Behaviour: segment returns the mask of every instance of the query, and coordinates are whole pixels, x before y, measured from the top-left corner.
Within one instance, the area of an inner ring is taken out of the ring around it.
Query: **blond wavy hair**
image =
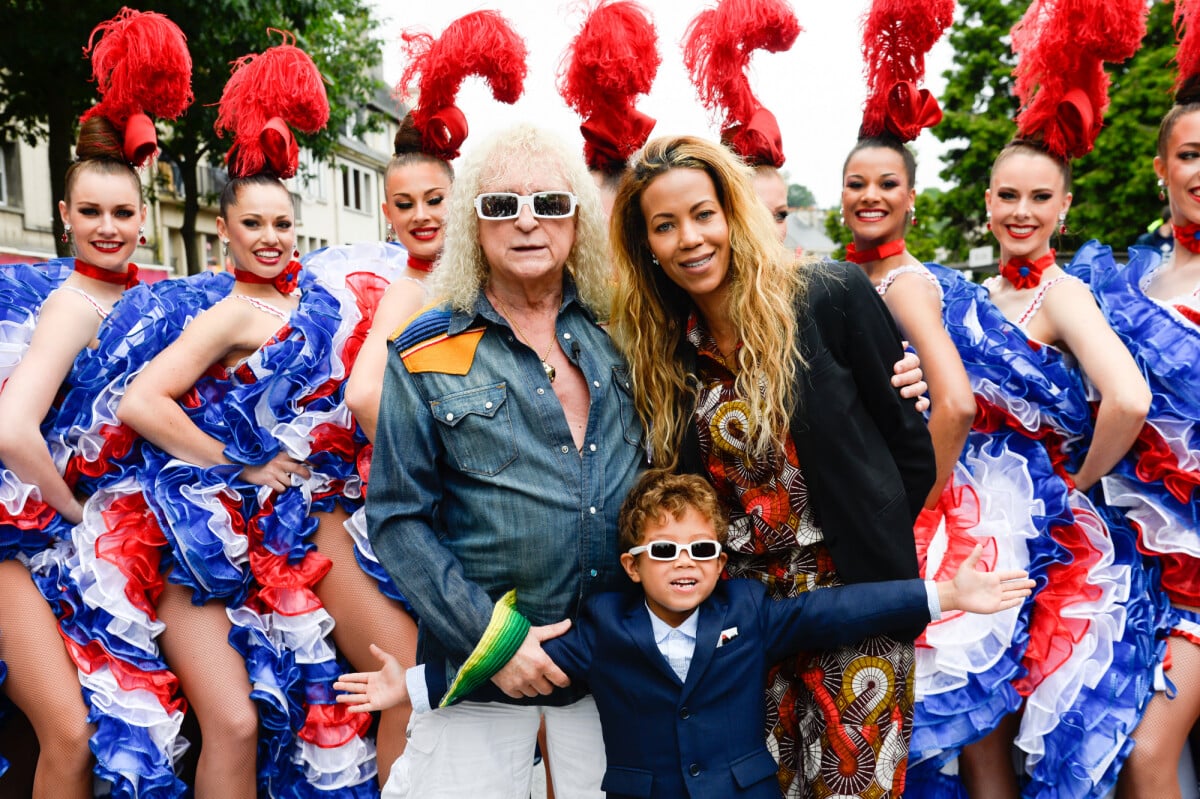
[[[575,241],[565,263],[565,269],[574,279],[580,300],[596,316],[602,318],[607,314],[611,296],[611,275],[606,225],[598,191],[580,155],[570,149],[554,134],[529,124],[522,124],[490,136],[465,157],[450,197],[446,220],[446,243],[433,277],[432,296],[442,297],[457,310],[470,311],[488,280],[490,268],[479,242],[479,227],[473,201],[480,192],[494,189],[499,181],[517,179],[518,183],[555,177],[563,179],[567,187],[577,198]]]
[[[674,465],[695,404],[696,389],[684,367],[687,320],[695,305],[652,259],[641,201],[646,188],[658,177],[673,169],[701,169],[712,180],[729,228],[729,300],[726,312],[742,344],[737,353],[736,392],[749,406],[747,459],[776,458],[781,452],[794,405],[796,377],[805,364],[796,344],[797,308],[806,291],[805,270],[779,240],[773,219],[753,189],[753,171],[722,145],[690,136],[656,138],[634,155],[615,201],[610,229],[617,281],[611,315],[611,334],[630,365],[636,407],[647,432],[654,465]]]

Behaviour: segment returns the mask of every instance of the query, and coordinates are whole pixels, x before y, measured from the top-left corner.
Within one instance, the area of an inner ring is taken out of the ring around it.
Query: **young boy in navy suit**
[[[763,696],[767,666],[799,650],[832,647],[882,633],[920,627],[947,610],[993,613],[1019,605],[1034,587],[1025,572],[986,573],[974,570],[982,551],[977,547],[952,580],[938,583],[910,580],[852,585],[815,591],[782,602],[769,599],[762,584],[748,580],[719,580],[727,557],[722,549],[728,526],[712,487],[700,477],[655,471],[645,474],[624,502],[619,517],[621,562],[628,576],[643,590],[594,596],[567,634],[543,641],[543,649],[572,680],[586,682],[594,696],[602,725],[607,768],[602,787],[609,797],[778,797],[777,766],[765,744]],[[334,687],[353,711],[368,712],[410,701],[404,671],[393,657],[373,647],[384,666],[379,672],[343,675]],[[429,684],[429,696],[440,696],[445,686]]]

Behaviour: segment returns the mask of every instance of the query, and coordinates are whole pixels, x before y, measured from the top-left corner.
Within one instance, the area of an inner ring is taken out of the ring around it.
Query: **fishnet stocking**
[[[198,720],[202,738],[196,773],[195,796],[199,799],[255,799],[255,775],[258,723],[257,712],[249,696],[251,688],[243,659],[228,642],[231,624],[221,603],[213,602],[197,607],[190,602],[191,590],[168,582],[158,605],[159,618],[167,624],[158,640],[166,662],[179,678],[184,692]]]
[[[320,553],[331,559],[334,566],[315,588],[325,608],[335,620],[333,635],[335,645],[357,671],[374,671],[381,665],[368,650],[371,643],[396,656],[405,668],[412,666],[415,660],[417,630],[413,619],[394,601],[382,594],[374,580],[359,567],[355,558],[353,540],[343,526],[349,515],[339,508],[332,512],[313,514],[319,521],[314,540]],[[406,707],[381,712],[376,742],[379,785],[385,784],[394,762],[404,751],[409,713]]]
[[[53,611],[38,591],[25,567],[17,560],[0,563],[0,656],[7,663],[8,674],[2,688],[28,718],[36,733],[40,750],[34,781],[34,799],[84,798],[92,796],[91,755],[87,745],[93,730],[86,720],[87,708],[81,693],[77,671],[64,646]]]
[[[1169,639],[1171,666],[1166,675],[1175,685],[1177,693],[1174,699],[1168,699],[1161,691],[1153,696],[1141,721],[1133,734],[1135,746],[1121,773],[1118,785],[1118,799],[1140,799],[1147,796],[1156,799],[1177,799],[1182,795],[1176,773],[1176,767],[1192,727],[1200,717],[1200,647],[1181,637],[1174,636]]]
[[[1015,713],[1003,718],[997,728],[983,738],[965,747],[959,755],[959,767],[962,782],[970,799],[1015,799],[1020,795],[1013,760],[1013,745],[1019,726],[1019,715]]]

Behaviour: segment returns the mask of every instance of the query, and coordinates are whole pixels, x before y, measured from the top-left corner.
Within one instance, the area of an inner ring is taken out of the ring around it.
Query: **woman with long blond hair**
[[[612,235],[618,281],[611,323],[614,337],[629,362],[635,404],[646,428],[652,462],[707,475],[731,511],[729,575],[762,580],[778,598],[841,583],[915,577],[918,570],[911,526],[934,482],[934,456],[923,418],[892,386],[892,366],[903,355],[893,320],[860,270],[832,264],[797,263],[775,234],[770,214],[754,193],[751,170],[723,147],[691,136],[654,139],[636,156],[615,202]],[[912,707],[913,631],[899,631],[846,648],[805,654],[776,665],[767,683],[769,742],[780,761],[780,784],[787,795],[900,795]]]

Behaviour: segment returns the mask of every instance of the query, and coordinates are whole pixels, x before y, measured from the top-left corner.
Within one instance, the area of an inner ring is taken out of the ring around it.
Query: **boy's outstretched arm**
[[[937,588],[942,612],[957,610],[986,614],[995,613],[1020,605],[1031,593],[1036,584],[1023,569],[998,572],[981,571],[976,568],[982,556],[983,547],[978,543],[971,553],[961,564],[953,579],[937,582]]]
[[[400,705],[411,704],[405,678],[405,670],[394,656],[371,643],[370,651],[383,664],[381,669],[373,672],[342,674],[332,687],[339,692],[336,698],[337,702],[348,705],[349,712],[370,712],[388,709]]]

